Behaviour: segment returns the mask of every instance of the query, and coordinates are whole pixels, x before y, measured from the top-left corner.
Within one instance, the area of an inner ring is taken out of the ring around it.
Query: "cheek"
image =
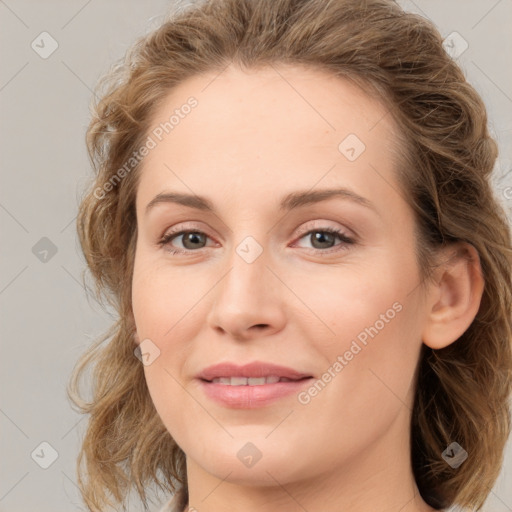
[[[182,268],[176,267],[172,269],[164,263],[142,256],[135,262],[132,289],[132,303],[134,316],[139,336],[161,341],[175,335],[175,330],[183,328],[195,315],[194,306],[207,291],[207,287],[195,287]],[[186,315],[186,322],[182,320]]]
[[[414,374],[419,355],[421,341],[414,329],[415,308],[404,301],[393,301],[395,294],[391,293],[384,297],[370,296],[366,308],[347,303],[346,311],[338,315],[343,318],[336,338],[329,345],[325,343],[321,350],[326,362],[318,381],[297,398],[304,407],[299,409],[306,419],[305,423],[321,418],[321,428],[328,428],[337,434],[331,439],[330,448],[335,452],[357,450],[387,432],[397,415],[404,414],[412,407],[412,396],[414,389]]]
[[[307,305],[322,321],[301,325],[301,329],[312,342],[324,361],[325,371],[337,376],[343,374],[343,378],[332,379],[344,402],[348,395],[358,396],[359,403],[352,404],[357,408],[364,408],[375,402],[375,397],[396,399],[386,386],[396,391],[403,401],[410,387],[421,346],[421,327],[419,323],[419,311],[415,293],[410,293],[418,284],[417,270],[413,257],[402,254],[398,257],[375,258],[374,263],[363,268],[350,267],[329,270],[325,276],[316,275],[301,284],[297,277],[295,284],[299,296],[307,297]],[[319,331],[318,325],[326,326]]]
[[[171,269],[160,262],[139,256],[134,265],[132,288],[132,306],[137,332],[141,341],[150,347],[150,351],[158,356],[153,356],[150,364],[144,365],[144,372],[148,390],[155,408],[169,432],[178,439],[183,438],[181,414],[183,410],[191,407],[191,399],[180,384],[184,379],[184,366],[190,354],[191,346],[186,342],[194,337],[194,333],[190,331],[191,326],[197,324],[195,317],[196,311],[192,307],[198,300],[198,291],[192,286],[187,286],[180,269]],[[146,340],[151,340],[149,346]]]
[[[396,262],[382,260],[363,266],[347,266],[310,272],[305,279],[304,273],[290,273],[288,283],[297,296],[305,300],[299,304],[293,297],[292,300],[306,317],[316,318],[316,322],[310,322],[311,328],[321,328],[314,337],[313,333],[308,337],[320,343],[319,348],[327,348],[343,349],[345,345],[358,336],[364,342],[366,329],[376,324],[379,331],[388,330],[389,324],[396,323],[395,318],[399,316],[398,311],[408,299],[407,295],[415,283],[414,269],[409,274],[402,265],[400,273]],[[318,337],[320,331],[323,335]]]

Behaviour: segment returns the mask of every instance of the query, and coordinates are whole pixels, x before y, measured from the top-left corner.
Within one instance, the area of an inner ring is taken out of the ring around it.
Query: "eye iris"
[[[332,247],[330,244],[334,242],[334,234],[326,231],[319,231],[312,233],[313,239],[316,242],[320,242],[321,246],[316,248],[326,248],[323,244],[328,243],[327,248]],[[325,239],[327,239],[327,242],[325,242]],[[315,244],[312,245],[315,246]]]
[[[193,249],[198,247],[194,245],[193,244],[197,242],[198,238],[204,240],[205,235],[203,233],[193,232],[188,232],[181,236],[183,236],[183,245],[188,249]],[[192,247],[187,247],[187,242],[192,242],[192,243]]]

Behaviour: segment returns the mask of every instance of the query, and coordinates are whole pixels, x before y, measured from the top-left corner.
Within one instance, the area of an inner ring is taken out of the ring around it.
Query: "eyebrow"
[[[348,200],[370,209],[380,216],[380,214],[373,204],[367,199],[348,189],[342,188],[330,189],[299,191],[293,192],[285,196],[281,201],[279,207],[279,211],[289,211],[304,206],[317,203],[322,201],[336,197]],[[205,197],[189,194],[169,192],[165,192],[157,195],[146,205],[146,216],[157,204],[168,203],[174,203],[208,212],[215,212],[215,209],[211,201]]]

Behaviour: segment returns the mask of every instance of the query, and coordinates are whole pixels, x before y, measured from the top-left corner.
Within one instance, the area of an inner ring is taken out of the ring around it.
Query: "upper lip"
[[[211,381],[215,378],[224,377],[258,377],[277,376],[295,380],[299,380],[306,377],[311,377],[311,375],[287,367],[266,362],[255,361],[241,366],[230,362],[225,362],[210,366],[202,370],[196,377],[200,379]]]

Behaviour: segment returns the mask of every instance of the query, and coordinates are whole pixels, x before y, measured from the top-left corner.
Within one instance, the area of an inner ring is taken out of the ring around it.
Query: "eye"
[[[344,250],[348,249],[347,245],[351,245],[355,243],[355,240],[348,236],[342,231],[335,228],[326,227],[324,228],[311,229],[301,236],[299,240],[301,240],[309,237],[314,249],[323,253],[337,252],[339,250]],[[334,244],[337,237],[342,243]]]
[[[184,253],[190,250],[201,249],[205,247],[201,245],[209,237],[204,233],[198,230],[184,230],[180,231],[167,233],[162,237],[158,243],[162,246],[169,246],[168,250],[171,254]],[[173,239],[182,237],[182,244],[185,250],[172,247],[170,244]]]

